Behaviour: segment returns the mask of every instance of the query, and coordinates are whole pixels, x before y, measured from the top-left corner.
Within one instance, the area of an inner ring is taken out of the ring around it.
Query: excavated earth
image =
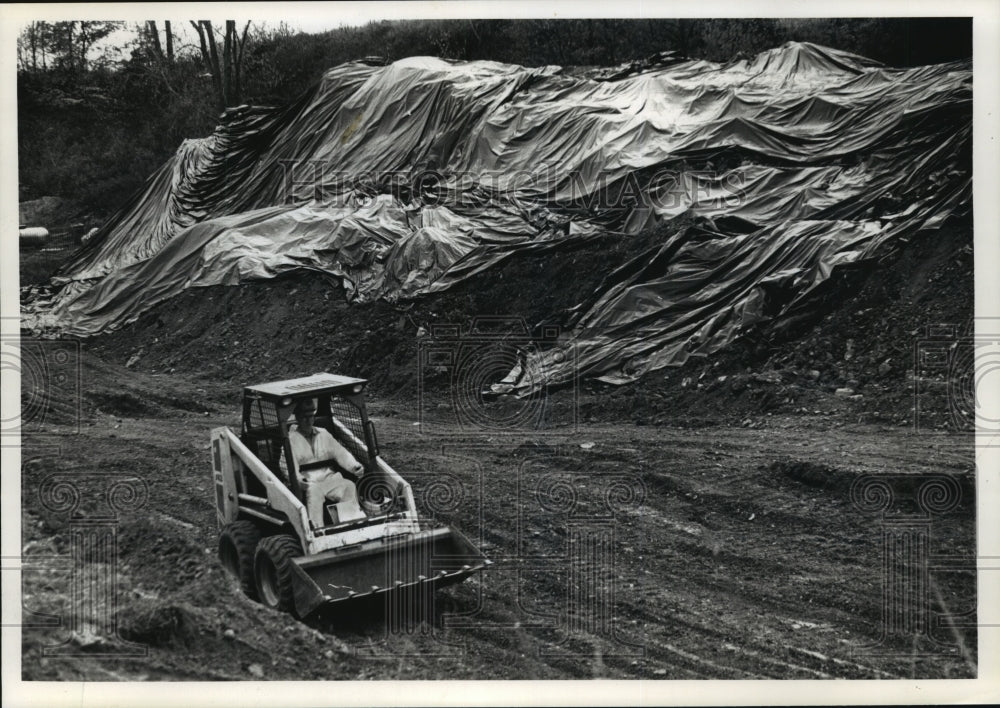
[[[538,399],[481,401],[461,388],[448,366],[422,366],[421,352],[451,346],[434,338],[435,327],[489,315],[560,325],[611,269],[663,237],[656,229],[628,239],[593,241],[568,250],[513,258],[473,283],[409,303],[346,305],[340,287],[314,273],[246,285],[187,291],[120,331],[91,340],[37,344],[59,371],[42,390],[23,377],[23,395],[35,408],[22,438],[23,677],[38,680],[733,678],[959,678],[976,676],[975,589],[975,469],[973,440],[955,426],[945,372],[914,377],[927,326],[945,324],[967,334],[973,314],[971,223],[955,219],[937,231],[920,233],[876,262],[836,274],[801,317],[749,334],[718,356],[650,374],[633,385],[615,387],[584,380]],[[495,562],[484,574],[437,593],[433,608],[412,606],[402,619],[374,605],[298,621],[247,600],[218,564],[208,431],[219,425],[237,426],[241,385],[322,371],[366,377],[383,456],[413,483],[418,508],[460,529]],[[920,484],[943,473],[957,482],[958,503],[929,517],[930,556],[952,560],[924,576],[926,604],[909,611],[925,621],[923,636],[892,631],[893,594],[883,603],[883,535],[917,517]],[[104,628],[114,627],[121,641],[109,641],[80,614],[73,583],[87,572],[111,577]],[[850,490],[863,475],[882,476],[894,485],[894,500],[884,513],[859,504]],[[116,541],[95,557],[81,541],[100,517],[102,533]],[[73,480],[78,500],[53,492],[53,474]],[[22,252],[22,273],[29,271],[52,253]],[[116,480],[133,480],[137,495],[107,493]],[[940,622],[945,614],[965,614],[958,622]]]

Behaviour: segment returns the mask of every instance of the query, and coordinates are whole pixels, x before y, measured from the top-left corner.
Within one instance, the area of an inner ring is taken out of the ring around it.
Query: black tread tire
[[[264,605],[296,615],[294,603],[294,589],[292,575],[292,559],[302,555],[301,543],[293,536],[286,534],[278,534],[263,538],[257,546],[253,564],[255,587],[259,601]]]
[[[260,531],[252,522],[244,520],[237,520],[226,525],[221,532],[219,540],[219,557],[224,569],[238,580],[242,591],[252,600],[256,600],[258,596],[254,579],[254,556],[261,537]]]

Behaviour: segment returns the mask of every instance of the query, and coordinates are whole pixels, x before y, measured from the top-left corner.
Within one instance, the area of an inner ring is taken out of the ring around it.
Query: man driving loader
[[[361,476],[364,468],[353,455],[336,440],[329,431],[313,425],[317,409],[317,399],[306,398],[299,401],[295,406],[294,413],[297,425],[289,431],[289,440],[297,467],[323,461],[332,461],[355,476]],[[327,466],[298,472],[305,495],[305,502],[309,517],[316,524],[323,525],[323,505],[327,500],[338,503],[338,518],[333,521],[361,518],[366,516],[358,504],[357,491],[354,483],[344,478],[341,472]]]
[[[380,456],[373,422],[368,419],[364,393],[366,380],[322,372],[308,376],[247,386],[243,388],[241,431],[221,427],[211,430],[213,496],[219,525],[219,558],[227,572],[239,581],[243,593],[269,607],[305,618],[323,606],[376,597],[398,597],[401,604],[411,602],[411,588],[422,598],[438,587],[458,582],[485,569],[490,561],[457,530],[432,518],[420,518],[410,484]],[[364,485],[351,475],[363,469]],[[337,505],[326,502],[328,498],[342,499]]]

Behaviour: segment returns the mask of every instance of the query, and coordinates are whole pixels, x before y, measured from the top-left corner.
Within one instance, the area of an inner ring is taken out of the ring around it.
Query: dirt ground
[[[939,322],[966,328],[973,317],[971,223],[961,221],[913,238],[875,263],[836,275],[802,315],[745,337],[723,353],[616,388],[588,380],[535,401],[500,400],[482,405],[487,429],[472,427],[456,405],[448,373],[420,368],[419,351],[432,324],[500,314],[555,324],[599,286],[604,274],[662,238],[655,230],[626,241],[599,241],[536,258],[512,259],[477,281],[430,298],[396,304],[346,305],[338,286],[313,274],[239,286],[190,290],[115,333],[82,342],[34,342],[49,369],[33,378],[22,371],[22,399],[35,411],[22,439],[23,677],[35,680],[734,678],[959,678],[976,676],[975,592],[975,461],[973,441],[955,425],[947,393],[948,371],[925,375],[914,366],[924,327]],[[374,605],[297,621],[247,600],[219,565],[208,434],[217,425],[238,426],[240,386],[321,370],[370,378],[369,405],[385,459],[413,483],[418,508],[465,533],[494,563],[483,574],[437,593],[435,607],[399,622]],[[81,578],[113,578],[95,605],[115,609],[95,628],[79,606]],[[22,273],[49,274],[55,252],[22,252]],[[878,488],[857,494],[869,474],[891,485],[892,503],[880,512]],[[909,553],[910,562],[884,570],[885,559]],[[99,546],[101,563],[73,564]],[[528,427],[510,430],[499,424],[522,415]],[[103,629],[116,629],[119,642],[97,641]],[[932,393],[916,400],[915,381]]]
[[[486,572],[464,584],[438,591],[433,615],[398,628],[378,606],[301,623],[245,599],[216,561],[217,534],[208,450],[209,429],[238,423],[230,387],[196,377],[140,373],[101,360],[81,350],[84,410],[78,421],[63,410],[24,438],[23,492],[25,557],[63,559],[24,574],[25,609],[63,617],[63,627],[24,629],[23,676],[38,680],[578,678],[839,678],[975,677],[977,637],[971,628],[934,628],[929,632],[948,647],[889,637],[876,652],[883,626],[882,535],[887,523],[912,518],[914,489],[903,482],[887,515],[863,511],[850,497],[851,484],[863,473],[924,478],[945,473],[960,481],[962,500],[955,509],[931,517],[931,555],[964,558],[974,555],[974,460],[970,442],[961,436],[846,421],[844,414],[755,415],[753,427],[723,425],[696,429],[617,422],[555,424],[543,433],[474,432],[456,422],[447,406],[376,399],[370,404],[385,458],[414,483],[418,506],[460,529],[495,562]],[[75,656],[44,656],[44,648],[68,640],[72,622],[73,543],[82,522],[43,505],[43,481],[55,472],[83,479],[79,515],[100,515],[106,485],[119,478],[142,479],[145,505],[116,516],[118,633],[146,656],[114,656],[106,643],[88,643],[85,631],[69,642]],[[975,574],[960,570],[930,575],[928,616],[975,610]],[[573,551],[569,537],[598,539],[588,555]],[[430,482],[447,478],[451,493],[443,498]],[[574,404],[566,391],[554,403]],[[122,402],[145,401],[143,410]]]

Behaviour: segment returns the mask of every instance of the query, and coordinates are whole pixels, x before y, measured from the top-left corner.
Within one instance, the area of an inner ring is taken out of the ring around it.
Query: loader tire
[[[254,576],[258,598],[266,606],[288,612],[295,615],[292,569],[292,559],[302,555],[300,543],[295,537],[284,533],[264,538],[258,544],[254,558]]]
[[[259,529],[251,522],[244,520],[238,520],[226,525],[221,532],[219,542],[219,557],[224,569],[238,580],[242,591],[251,599],[257,600],[257,593],[254,578],[254,555],[261,536]]]

